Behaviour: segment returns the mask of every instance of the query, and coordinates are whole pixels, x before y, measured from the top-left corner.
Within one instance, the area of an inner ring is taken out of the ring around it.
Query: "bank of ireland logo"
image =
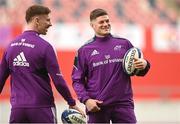
[[[23,52],[22,52],[14,58],[13,62],[13,66],[18,66],[29,67],[29,63],[27,61]]]

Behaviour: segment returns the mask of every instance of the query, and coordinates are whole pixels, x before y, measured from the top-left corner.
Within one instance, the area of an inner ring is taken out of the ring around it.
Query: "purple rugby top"
[[[54,106],[54,99],[50,82],[50,75],[55,86],[58,91],[68,103],[70,105],[75,105],[75,101],[72,97],[65,81],[59,69],[57,58],[52,46],[46,41],[39,36],[37,32],[33,31],[26,31],[19,36],[12,42],[10,44],[3,56],[2,61],[0,67],[0,92],[2,92],[3,87],[8,76],[11,75],[11,97],[10,99],[12,107],[16,108],[19,107],[45,107]]]
[[[119,38],[115,37],[110,34],[104,38],[100,37],[95,37],[88,42],[79,49],[76,57],[75,58],[73,71],[72,73],[73,87],[77,94],[80,101],[83,103],[88,99],[90,98],[95,99],[102,100],[103,102],[102,106],[108,106],[117,104],[134,108],[133,95],[130,76],[129,76],[123,71],[122,64],[123,57],[127,50],[134,46],[127,39]],[[141,76],[145,75],[146,72],[147,74],[148,69],[146,69],[145,71],[139,72],[143,74]]]

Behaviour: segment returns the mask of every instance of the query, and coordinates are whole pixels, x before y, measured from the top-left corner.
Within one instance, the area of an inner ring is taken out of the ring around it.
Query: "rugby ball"
[[[122,64],[124,72],[131,76],[135,74],[138,70],[136,69],[135,68],[133,64],[134,60],[134,58],[143,58],[143,54],[141,50],[138,48],[134,47],[132,48],[131,48],[125,53]]]
[[[62,122],[65,124],[69,123],[72,124],[77,124],[77,123],[81,124],[85,124],[86,122],[86,118],[78,111],[74,109],[67,109],[63,111],[61,117]]]

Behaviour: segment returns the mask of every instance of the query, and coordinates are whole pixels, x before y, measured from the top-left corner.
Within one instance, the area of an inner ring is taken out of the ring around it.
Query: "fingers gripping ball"
[[[81,124],[85,124],[86,122],[86,118],[78,111],[74,109],[68,109],[64,110],[61,116],[61,119],[64,124],[68,124],[66,123],[73,124],[78,124],[76,123]]]
[[[143,58],[143,54],[141,50],[138,48],[134,47],[130,49],[125,53],[122,64],[124,72],[131,76],[135,74],[138,70],[136,69],[135,68],[133,64],[134,60],[134,58]]]

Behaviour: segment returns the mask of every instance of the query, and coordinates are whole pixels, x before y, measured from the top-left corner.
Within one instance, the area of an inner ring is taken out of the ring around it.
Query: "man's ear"
[[[35,16],[34,19],[35,24],[38,25],[39,25],[39,17],[37,16]]]

